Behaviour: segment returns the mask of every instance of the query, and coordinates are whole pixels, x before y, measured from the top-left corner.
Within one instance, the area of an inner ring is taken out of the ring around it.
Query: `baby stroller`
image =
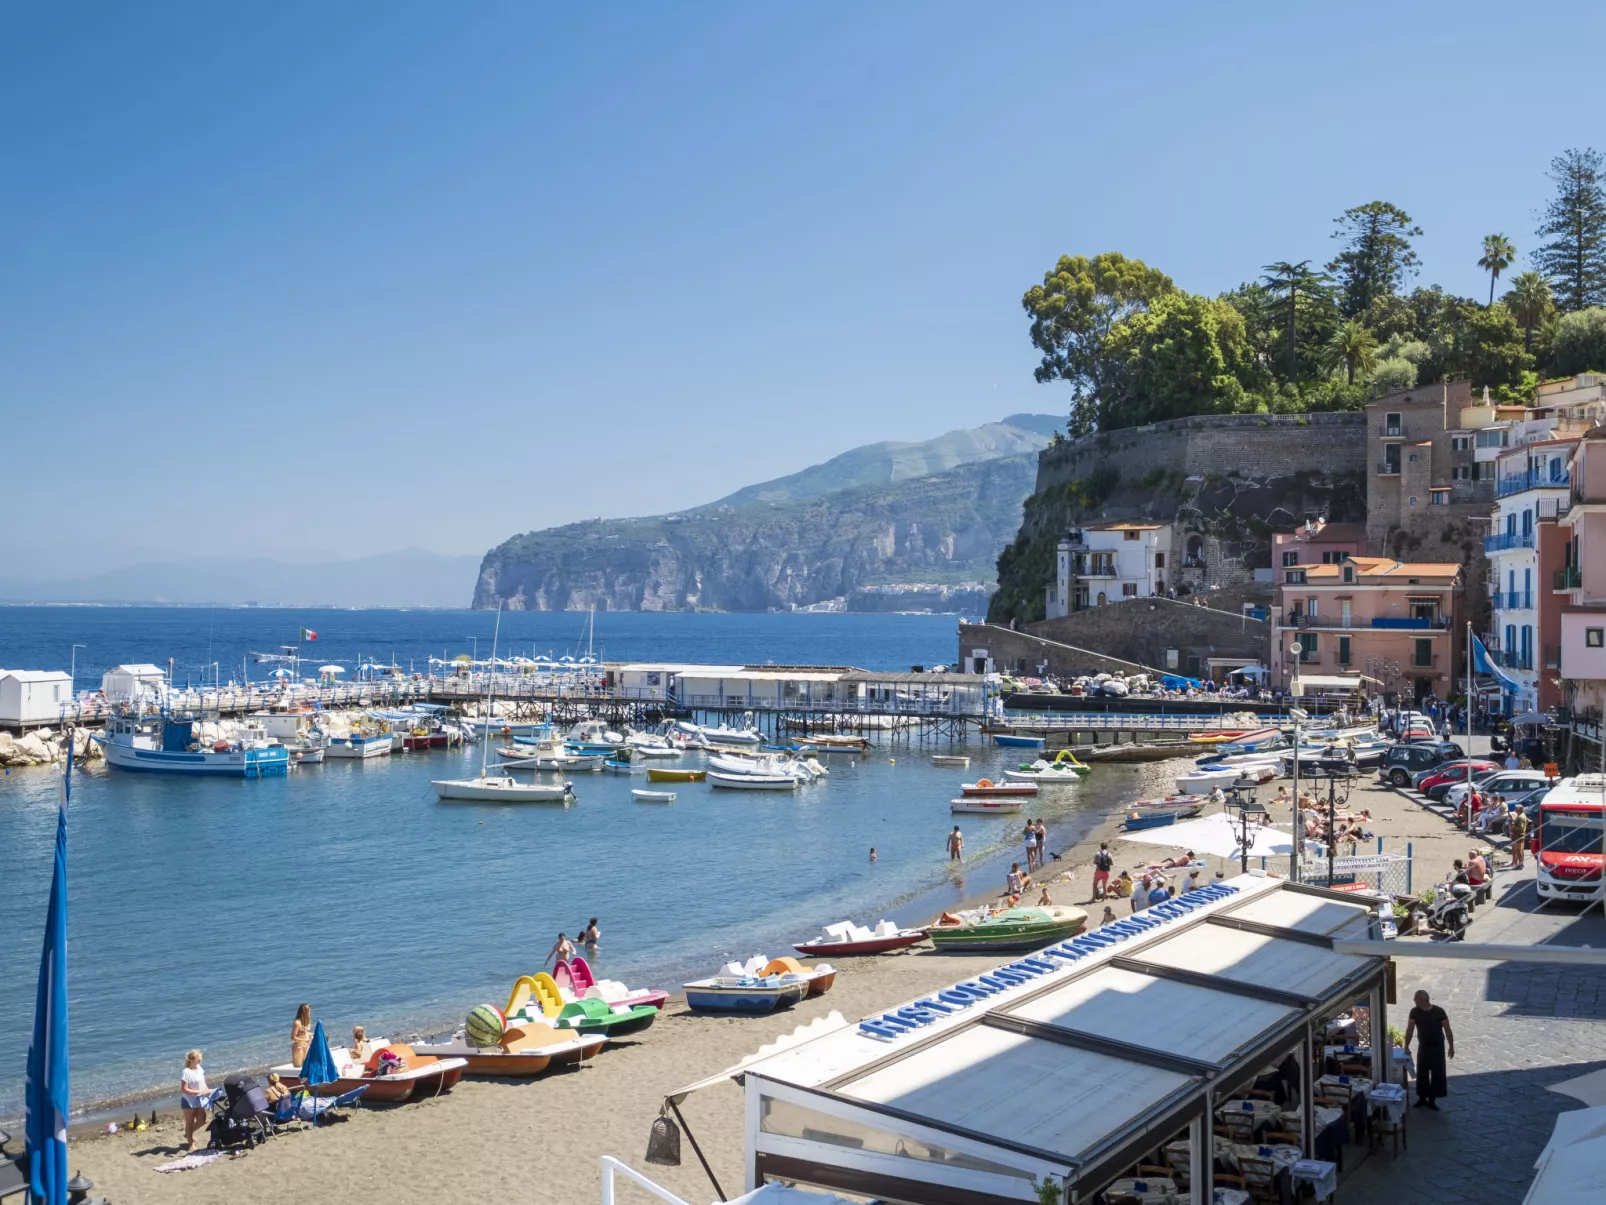
[[[220,1149],[242,1147],[248,1150],[273,1135],[273,1118],[264,1090],[255,1078],[247,1075],[234,1075],[225,1079],[223,1092],[214,1098],[214,1115],[209,1127],[210,1146]]]

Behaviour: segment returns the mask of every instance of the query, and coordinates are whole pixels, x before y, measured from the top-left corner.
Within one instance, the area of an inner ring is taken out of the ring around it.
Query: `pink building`
[[[1573,735],[1595,746],[1592,752],[1574,745],[1574,757],[1591,770],[1600,766],[1600,722],[1606,690],[1606,428],[1597,427],[1586,434],[1573,451],[1570,466],[1568,508],[1558,524],[1570,538],[1563,547],[1563,566],[1554,572],[1551,585],[1555,593],[1566,596],[1560,611],[1560,642],[1559,671],[1563,693],[1571,712]]]
[[[1413,563],[1349,554],[1334,561],[1278,565],[1278,600],[1272,611],[1271,684],[1288,689],[1294,676],[1364,675],[1368,692],[1388,691],[1408,701],[1434,696],[1446,699],[1454,689],[1461,648],[1462,567],[1455,563]]]

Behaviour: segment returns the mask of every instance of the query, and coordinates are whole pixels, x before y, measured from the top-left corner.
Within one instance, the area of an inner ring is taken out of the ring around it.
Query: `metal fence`
[[[1313,886],[1331,887],[1340,890],[1348,888],[1362,889],[1384,895],[1412,895],[1412,857],[1408,854],[1379,853],[1336,856],[1332,865],[1332,878],[1327,877],[1329,865],[1326,859],[1308,859],[1303,863],[1302,880]]]

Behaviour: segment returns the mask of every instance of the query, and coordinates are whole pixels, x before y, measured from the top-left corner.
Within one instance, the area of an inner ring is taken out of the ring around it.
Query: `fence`
[[[1302,867],[1302,880],[1310,885],[1329,887],[1339,890],[1358,888],[1389,896],[1412,894],[1412,857],[1410,844],[1406,854],[1383,853],[1381,838],[1377,853],[1338,856],[1333,859],[1331,880],[1326,858],[1313,859],[1307,856]]]

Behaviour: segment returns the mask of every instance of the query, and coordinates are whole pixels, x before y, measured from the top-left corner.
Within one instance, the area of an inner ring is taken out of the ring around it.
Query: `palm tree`
[[[1491,273],[1489,304],[1493,304],[1496,282],[1500,273],[1511,265],[1515,257],[1515,247],[1507,237],[1502,234],[1490,234],[1483,239],[1483,254],[1477,262],[1478,266]]]
[[[1326,345],[1326,360],[1329,366],[1336,368],[1340,363],[1346,367],[1348,384],[1354,385],[1357,372],[1369,372],[1376,364],[1377,342],[1371,331],[1358,320],[1352,318],[1340,324],[1335,328]]]
[[[1554,298],[1550,285],[1542,275],[1534,271],[1523,273],[1512,279],[1510,289],[1503,299],[1509,311],[1524,330],[1525,338],[1525,351],[1531,352],[1531,346],[1534,333],[1554,309]]]
[[[1297,377],[1297,344],[1296,321],[1299,293],[1302,288],[1307,295],[1331,279],[1324,274],[1311,271],[1309,267],[1310,261],[1306,260],[1295,264],[1283,260],[1264,267],[1263,285],[1273,294],[1287,292],[1287,360],[1286,377],[1292,383]]]

